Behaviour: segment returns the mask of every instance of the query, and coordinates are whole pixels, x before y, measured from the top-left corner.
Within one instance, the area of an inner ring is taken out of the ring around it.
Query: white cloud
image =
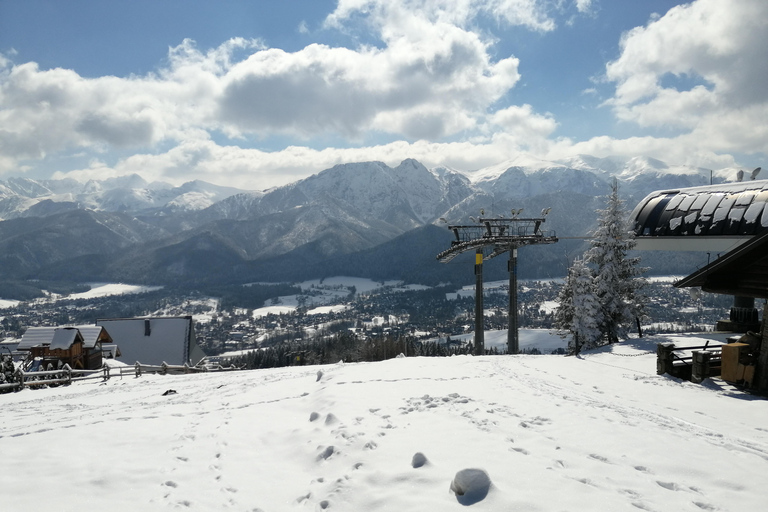
[[[335,48],[315,43],[293,53],[265,47],[258,41],[234,39],[204,53],[189,39],[169,51],[168,66],[147,76],[85,78],[67,69],[42,70],[33,62],[16,65],[4,57],[0,64],[0,145],[5,158],[1,171],[13,170],[18,161],[39,159],[58,152],[85,149],[105,151],[115,148],[151,148],[162,142],[181,142],[218,130],[234,138],[282,134],[308,140],[314,137],[343,136],[355,142],[370,133],[383,133],[405,138],[435,140],[475,128],[482,121],[489,107],[511,89],[519,79],[517,58],[491,59],[488,49],[492,43],[474,32],[454,24],[401,13],[404,25],[381,25],[383,47]],[[511,16],[511,6],[527,2],[496,2],[503,8],[498,15]],[[244,50],[251,52],[246,58],[234,58]]]
[[[432,23],[445,23],[465,28],[480,15],[490,16],[501,22],[514,26],[524,26],[530,29],[541,31],[549,31],[554,29],[556,25],[548,12],[552,7],[550,2],[539,0],[339,0],[337,7],[333,13],[329,15],[326,21],[327,26],[342,27],[347,20],[363,15],[371,24],[380,25],[384,34],[401,32],[408,24],[408,18],[421,17]],[[576,0],[581,3],[586,0]]]
[[[330,131],[352,138],[371,130],[417,139],[421,138],[434,139],[453,134],[472,127],[490,105],[512,88],[519,78],[517,58],[509,57],[492,63],[486,45],[476,34],[448,24],[433,24],[423,19],[411,17],[405,30],[419,35],[391,34],[383,36],[387,44],[383,49],[367,47],[354,50],[314,44],[292,54],[276,49],[259,51],[234,66],[222,77],[218,116],[224,130],[232,134],[250,133],[267,134],[276,131],[307,138]]]
[[[621,41],[621,57],[607,65],[606,77],[617,84],[615,95],[608,103],[614,110],[619,119],[634,122],[645,127],[676,128],[688,132],[688,138],[715,151],[768,152],[768,141],[765,137],[765,120],[768,113],[768,61],[765,57],[765,50],[768,46],[768,3],[763,0],[698,0],[674,8],[664,15],[626,33]]]
[[[575,4],[578,12],[583,13],[589,13],[593,7],[593,0],[575,0]]]
[[[68,69],[41,70],[34,62],[14,64],[12,54],[0,55],[0,172],[20,172],[24,166],[47,155],[85,150],[91,155],[119,148],[137,153],[106,166],[101,160],[86,168],[60,174],[82,179],[135,173],[176,183],[196,179],[259,189],[285,184],[338,163],[377,160],[392,164],[414,157],[429,166],[443,165],[469,170],[491,165],[525,151],[543,158],[560,158],[575,154],[651,156],[670,162],[717,167],[733,164],[733,158],[723,152],[767,152],[768,66],[763,55],[768,39],[768,3],[755,0],[700,0],[677,8],[623,35],[620,57],[607,65],[605,78],[617,85],[609,104],[619,120],[651,129],[675,130],[676,137],[635,137],[619,140],[606,136],[579,142],[553,138],[559,125],[552,114],[537,112],[534,106],[504,103],[520,79],[518,58],[493,55],[494,35],[477,29],[480,18],[494,18],[498,24],[543,32],[556,28],[552,14],[575,8],[580,13],[592,13],[598,6],[591,0],[342,0],[326,21],[326,28],[351,31],[364,25],[368,40],[376,40],[377,46],[341,47],[313,44],[294,52],[266,47],[258,40],[233,39],[213,49],[201,50],[190,39],[171,49],[166,67],[145,76],[85,78]],[[270,152],[212,142],[215,131],[251,147],[257,138],[277,134],[296,139],[298,145]],[[400,141],[349,148],[311,149],[313,140],[344,140],[352,145],[381,136]],[[100,159],[115,162],[114,155]],[[582,93],[597,94],[593,87]]]

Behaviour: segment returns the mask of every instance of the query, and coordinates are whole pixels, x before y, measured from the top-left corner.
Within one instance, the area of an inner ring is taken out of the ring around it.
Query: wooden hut
[[[66,364],[75,369],[99,369],[102,364],[102,343],[112,343],[112,339],[106,330],[100,326],[69,326],[65,327],[31,327],[25,332],[17,349],[19,351],[27,351],[31,358],[42,358],[44,368],[51,364],[55,367]]]

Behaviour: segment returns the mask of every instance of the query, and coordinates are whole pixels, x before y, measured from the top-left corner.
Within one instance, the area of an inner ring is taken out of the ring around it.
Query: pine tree
[[[593,285],[593,276],[591,270],[582,259],[577,259],[569,269],[565,284],[561,290],[558,299],[559,305],[555,313],[555,324],[561,336],[570,336],[568,344],[568,354],[578,355],[582,349],[589,349],[598,346],[602,336],[598,321],[601,316],[601,307],[598,301]]]
[[[624,205],[618,194],[618,184],[614,181],[605,209],[599,210],[598,226],[594,233],[590,248],[585,255],[585,261],[594,267],[594,290],[601,307],[601,314],[599,320],[600,329],[609,343],[617,342],[620,337],[624,337],[633,321],[642,315],[643,303],[642,288],[646,281],[639,277],[646,269],[639,267],[640,258],[627,256],[636,243],[627,224]]]

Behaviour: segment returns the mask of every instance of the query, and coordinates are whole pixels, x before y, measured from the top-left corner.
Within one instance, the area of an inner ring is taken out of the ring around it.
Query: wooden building
[[[755,373],[751,386],[762,393],[768,393],[768,302],[764,307],[761,322],[755,304],[755,299],[768,299],[768,179],[668,190],[655,191],[638,203],[631,215],[638,250],[686,250],[724,253],[706,266],[674,284],[678,287],[699,287],[704,291],[735,296],[729,319],[718,322],[717,329],[744,333],[754,330],[757,341],[745,349],[739,344],[738,350],[749,352],[749,357],[738,356],[753,364]]]
[[[17,348],[21,352],[28,352],[31,358],[42,358],[44,368],[51,364],[55,367],[66,364],[75,369],[99,369],[102,365],[102,343],[111,343],[112,339],[105,328],[97,326],[68,326],[64,327],[30,327],[24,334]]]
[[[734,295],[737,299],[732,310],[736,308],[737,301],[743,298],[768,300],[768,230],[712,262],[698,271],[675,283],[675,287],[699,287],[706,292]],[[759,340],[746,356],[755,366],[755,374],[752,383],[754,389],[768,394],[768,326],[766,322],[768,315],[768,301],[763,306],[762,322],[755,331]]]

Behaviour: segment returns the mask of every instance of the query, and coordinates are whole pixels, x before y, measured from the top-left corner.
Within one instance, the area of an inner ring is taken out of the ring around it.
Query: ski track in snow
[[[28,510],[26,496],[45,482],[50,492],[35,497],[36,505],[63,510],[81,510],[83,506],[124,510],[314,510],[461,510],[466,505],[448,489],[459,469],[484,468],[492,480],[486,494],[472,504],[477,510],[716,510],[759,509],[761,480],[756,476],[768,469],[768,434],[765,402],[648,373],[655,365],[655,356],[645,353],[628,363],[606,353],[574,358],[551,356],[512,356],[397,359],[381,363],[346,364],[189,376],[148,376],[1,395],[0,449],[7,466],[19,470],[7,474],[0,489],[4,510]],[[57,492],[70,492],[68,506],[56,501]],[[100,446],[85,458],[82,446]],[[719,407],[742,413],[728,416]]]

